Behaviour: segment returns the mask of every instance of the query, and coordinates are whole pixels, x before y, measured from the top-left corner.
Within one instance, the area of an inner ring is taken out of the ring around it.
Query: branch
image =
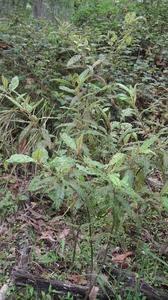
[[[59,281],[53,280],[49,280],[41,278],[40,278],[22,270],[14,270],[12,273],[12,277],[13,283],[17,286],[25,286],[29,284],[30,285],[34,286],[37,290],[42,291],[40,290],[48,291],[51,285],[52,289],[56,290],[56,295],[54,299],[58,299],[56,298],[59,294],[59,296],[66,296],[69,291],[74,298],[75,299],[84,299],[86,295],[88,295],[89,291],[89,287],[84,287],[79,285],[67,284]],[[97,298],[101,300],[105,300],[108,299],[100,289],[97,294]],[[110,293],[110,299],[115,299],[114,295],[111,290]]]

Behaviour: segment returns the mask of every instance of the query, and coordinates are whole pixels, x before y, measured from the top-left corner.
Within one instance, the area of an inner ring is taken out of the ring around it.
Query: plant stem
[[[114,223],[112,220],[111,230],[110,228],[110,233],[106,247],[104,255],[103,264],[104,266],[105,264],[108,252],[112,237],[112,235],[114,228]]]
[[[73,231],[73,234],[75,242],[74,243],[73,255],[72,260],[72,264],[74,265],[76,253],[77,243],[80,230],[80,225],[79,225],[77,230],[77,234],[75,235]]]
[[[94,268],[94,257],[93,248],[92,233],[91,219],[90,212],[87,206],[87,210],[89,225],[89,233],[90,247],[91,259],[90,272],[91,270],[90,274],[91,272],[90,281],[90,286],[92,286],[92,276]]]

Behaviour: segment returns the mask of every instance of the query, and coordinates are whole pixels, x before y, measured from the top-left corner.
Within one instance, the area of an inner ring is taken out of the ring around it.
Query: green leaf
[[[168,180],[163,187],[161,191],[161,195],[163,195],[168,194]]]
[[[96,167],[100,169],[104,168],[104,165],[101,163],[100,162],[91,160],[89,157],[84,157],[84,162],[90,167]]]
[[[119,188],[121,188],[121,184],[120,177],[119,173],[114,173],[112,174],[108,174],[108,178],[109,178],[111,183],[116,187]]]
[[[125,23],[128,25],[132,24],[136,19],[136,13],[134,12],[130,12],[126,14],[125,19]]]
[[[139,149],[139,153],[141,153],[141,154],[143,153],[146,154],[151,152],[146,150],[149,150],[149,147],[158,139],[156,138],[158,137],[154,136],[149,139],[145,140],[143,144],[141,145]]]
[[[65,86],[59,86],[59,89],[66,92],[73,94],[75,94],[75,90],[69,88]]]
[[[73,139],[65,133],[64,132],[61,136],[62,139],[66,145],[72,149],[72,150],[77,151],[77,148],[75,140]]]
[[[32,163],[36,163],[36,162],[32,157],[22,154],[15,154],[13,155],[8,159],[5,161],[5,166],[8,166],[8,164],[17,164],[15,165],[20,164]]]
[[[131,108],[128,108],[123,110],[122,111],[122,118],[129,117],[133,117],[131,116],[135,115],[135,111]]]
[[[115,171],[116,170],[121,166],[125,159],[125,154],[121,153],[117,153],[114,155],[113,156],[108,165],[109,166],[114,166]]]
[[[100,175],[100,174],[97,170],[93,168],[85,167],[79,164],[76,165],[76,166],[79,170],[84,176],[87,175]]]
[[[61,172],[60,171],[66,174],[66,173],[70,171],[69,170],[75,166],[75,159],[74,161],[71,157],[64,156],[60,157],[57,157],[49,163],[49,165],[53,170],[54,168],[57,172]]]
[[[84,189],[81,188],[79,184],[75,181],[69,181],[68,183],[71,188],[76,192],[81,200],[86,201],[87,197],[88,197],[86,191],[85,193]]]
[[[33,124],[34,123],[30,123],[29,125],[24,128],[20,134],[19,139],[19,144],[21,144],[22,140],[26,137],[28,137],[32,128]]]
[[[129,88],[126,86],[120,83],[117,83],[117,87],[118,86],[129,94],[130,94],[130,88]],[[123,95],[124,95],[124,94],[123,93]]]
[[[41,189],[41,176],[35,176],[31,181],[29,185],[29,190],[30,192],[34,192],[38,190],[40,186]]]
[[[7,78],[2,75],[1,79],[2,78],[3,87],[5,88],[6,91],[8,87],[8,82]]]
[[[90,71],[91,70],[87,69],[85,70],[79,75],[78,82],[79,83],[81,84],[82,83],[88,78],[88,73],[89,75]]]
[[[162,197],[161,200],[162,198],[162,203],[165,210],[168,212],[168,197]]]
[[[35,176],[31,181],[29,185],[29,190],[30,192],[34,192],[43,191],[43,190],[48,191],[49,188],[54,188],[56,183],[56,180],[54,176],[49,176],[45,178],[41,178],[41,176]]]
[[[11,102],[17,107],[21,110],[24,110],[23,106],[18,102],[17,103],[18,98],[16,101],[13,97],[11,97],[6,94],[6,98]]]
[[[81,59],[81,55],[74,55],[69,61],[68,60],[67,67],[71,67],[69,66],[73,65]]]
[[[126,183],[131,187],[133,187],[134,179],[134,174],[133,170],[127,170],[125,173],[123,178],[122,179],[122,183],[125,182]]]
[[[50,199],[54,202],[54,207],[58,210],[62,204],[64,199],[65,193],[65,188],[63,184],[55,184],[57,185],[53,188],[55,189],[50,192],[49,193],[48,195]]]
[[[19,84],[19,80],[18,76],[14,76],[16,77],[12,78],[11,82],[9,86],[9,90],[12,91],[13,91],[17,88]]]
[[[44,148],[39,148],[33,152],[32,156],[33,158],[37,163],[44,164],[47,162],[48,158],[48,153],[46,149]]]
[[[49,149],[51,149],[51,138],[49,133],[47,129],[43,128],[42,129],[42,135],[45,141],[47,146],[48,146]]]

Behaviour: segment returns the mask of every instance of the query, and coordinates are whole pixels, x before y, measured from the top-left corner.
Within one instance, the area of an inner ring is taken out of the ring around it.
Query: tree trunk
[[[36,18],[41,18],[43,15],[43,11],[42,7],[43,5],[42,0],[34,0],[33,9],[33,16]]]

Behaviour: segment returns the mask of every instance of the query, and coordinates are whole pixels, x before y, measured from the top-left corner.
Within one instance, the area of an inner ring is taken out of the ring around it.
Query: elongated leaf
[[[19,80],[18,76],[14,76],[16,77],[12,78],[11,82],[9,86],[10,91],[14,91],[18,86],[19,84]]]
[[[55,189],[50,192],[49,193],[49,198],[54,202],[54,206],[56,209],[57,210],[59,209],[63,202],[65,193],[65,188],[63,184],[56,184],[54,188]]]
[[[61,172],[66,174],[71,169],[75,166],[75,160],[74,160],[70,157],[64,156],[60,156],[62,157],[57,157],[49,163],[49,166],[53,169],[59,172],[60,168],[61,170]]]
[[[68,60],[67,67],[71,67],[69,66],[73,65],[81,59],[81,55],[74,55],[69,61]]]
[[[15,154],[13,155],[8,159],[5,161],[5,164],[6,166],[11,163],[12,164],[17,164],[15,165],[19,164],[34,163],[36,163],[36,161],[31,157],[27,155],[21,154]]]
[[[89,71],[91,70],[87,69],[83,71],[80,75],[78,79],[78,81],[80,84],[84,82],[87,78],[89,73],[91,72]]]
[[[84,162],[90,167],[96,167],[100,169],[104,168],[104,165],[101,163],[100,162],[91,160],[89,157],[84,157]]]
[[[32,155],[33,159],[38,163],[46,163],[48,159],[48,153],[46,149],[44,148],[40,148],[36,150],[35,150]]]
[[[77,148],[77,154],[79,155],[81,151],[83,143],[83,135],[80,135],[76,142]]]
[[[155,136],[152,137],[144,141],[144,143],[140,146],[139,151],[139,153],[146,153],[146,149],[147,151],[151,145],[157,140],[157,137]]]
[[[129,94],[130,94],[130,88],[129,88],[126,86],[120,83],[117,83],[118,86]]]
[[[165,196],[160,199],[162,199],[162,203],[164,208],[166,211],[167,213],[168,211],[168,197]]]
[[[82,166],[82,165],[77,164],[76,166],[79,170],[84,176],[87,175],[95,175],[100,176],[100,171],[99,173],[96,169]]]
[[[20,103],[18,102],[16,102],[18,101],[14,99],[14,98],[7,95],[6,94],[6,98],[11,102],[17,107],[21,110],[25,110],[24,109]]]
[[[8,82],[7,78],[2,75],[1,79],[2,78],[3,87],[5,88],[6,91],[8,87]]]
[[[45,192],[46,191],[51,188],[54,189],[56,184],[56,181],[54,176],[49,176],[45,178],[41,178],[41,176],[35,176],[31,181],[29,185],[29,190],[30,192],[34,192],[43,191],[45,188]]]
[[[56,77],[55,79],[51,79],[50,82],[56,82],[60,83],[65,86],[71,86],[72,85],[70,81],[63,79],[58,78],[58,80]]]
[[[51,138],[49,133],[47,129],[43,128],[42,129],[42,134],[46,144],[49,148],[50,150],[51,148]]]
[[[115,166],[115,169],[117,169],[121,166],[125,159],[125,154],[121,153],[117,153],[114,155],[113,156],[108,165],[109,166]]]
[[[108,174],[108,177],[113,185],[118,188],[121,188],[121,184],[120,177],[119,173],[114,173],[112,174]]]
[[[123,178],[122,179],[122,185],[123,183],[123,182],[127,184],[132,188],[133,187],[134,179],[134,174],[133,170],[127,170],[125,173]]]
[[[163,195],[168,194],[168,180],[163,187],[161,191],[161,195]]]
[[[77,147],[74,139],[73,139],[65,133],[64,132],[61,136],[62,139],[66,145],[72,149],[72,150],[77,151]]]
[[[75,90],[69,88],[65,86],[60,86],[59,89],[66,92],[73,94],[75,94]]]
[[[126,14],[125,19],[125,23],[128,25],[132,24],[136,19],[136,13],[134,12],[130,12]]]
[[[29,135],[30,132],[32,128],[33,124],[31,123],[23,129],[19,137],[19,144],[21,144],[22,140]]]

